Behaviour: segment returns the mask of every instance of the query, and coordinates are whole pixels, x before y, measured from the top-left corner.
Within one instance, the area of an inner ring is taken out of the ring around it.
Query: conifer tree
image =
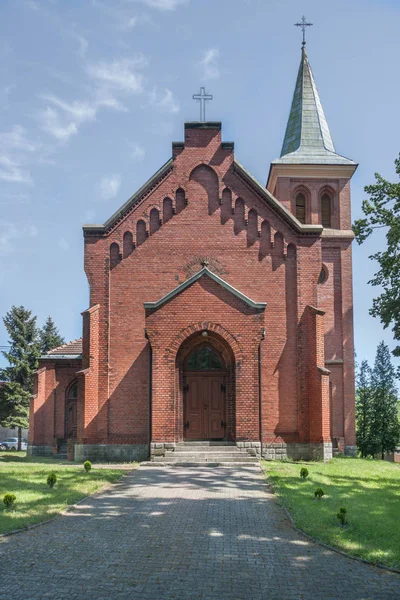
[[[50,350],[59,346],[65,343],[64,338],[60,335],[59,331],[50,315],[48,317],[44,325],[39,334],[40,338],[40,346],[41,354],[45,354]]]
[[[383,460],[385,453],[393,451],[400,440],[400,430],[398,418],[397,407],[398,398],[395,383],[395,370],[391,360],[391,354],[387,345],[382,341],[378,346],[374,366],[372,373],[372,402],[371,433],[371,454],[379,454]]]
[[[21,428],[28,428],[29,399],[33,390],[33,374],[37,367],[40,353],[36,323],[36,317],[32,316],[32,312],[21,306],[13,306],[3,319],[9,337],[10,351],[2,352],[9,364],[6,368],[0,370],[0,378],[6,380],[8,384],[0,387],[0,421],[3,426],[10,427],[18,427],[18,447],[21,448]]]
[[[372,373],[368,362],[365,360],[361,362],[360,369],[357,375],[356,386],[356,443],[362,457],[366,457],[371,454],[371,429],[373,412],[372,409],[372,388],[371,377]]]

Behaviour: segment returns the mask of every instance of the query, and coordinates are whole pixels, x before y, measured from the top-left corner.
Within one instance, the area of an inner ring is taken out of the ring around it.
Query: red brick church
[[[223,141],[220,122],[189,122],[184,125],[184,142],[172,142],[172,157],[103,225],[84,225],[85,256],[84,265],[90,288],[90,307],[83,312],[83,338],[56,349],[41,358],[31,408],[29,452],[33,454],[55,453],[67,444],[74,458],[136,460],[192,440],[231,441],[245,452],[249,449],[268,458],[330,458],[333,451],[355,453],[354,369],[350,184],[357,163],[336,153],[304,46],[280,158],[272,161],[265,188],[235,158],[233,142]]]

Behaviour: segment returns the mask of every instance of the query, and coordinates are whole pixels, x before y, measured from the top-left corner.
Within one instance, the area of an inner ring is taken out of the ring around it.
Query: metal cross
[[[304,47],[306,44],[305,34],[306,28],[313,25],[312,23],[308,23],[306,22],[306,18],[303,14],[301,22],[294,24],[294,26],[303,28],[302,29],[303,37],[302,46]]]
[[[195,100],[200,103],[200,120],[201,122],[205,122],[205,107],[206,101],[214,99],[212,95],[205,92],[205,88],[201,86],[199,94],[195,94],[191,97]]]

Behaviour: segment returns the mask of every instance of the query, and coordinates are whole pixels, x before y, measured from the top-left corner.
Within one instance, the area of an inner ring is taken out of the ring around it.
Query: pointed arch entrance
[[[179,351],[177,359],[179,374],[183,431],[182,436],[184,440],[214,440],[235,439],[234,359],[232,350],[218,334],[203,331],[188,338]]]

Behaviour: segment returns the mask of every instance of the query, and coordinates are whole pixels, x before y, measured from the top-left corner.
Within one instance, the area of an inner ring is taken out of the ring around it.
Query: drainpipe
[[[260,457],[262,457],[262,379],[261,360],[262,356],[261,349],[261,342],[262,344],[261,340],[258,349],[258,366],[259,388],[259,425],[260,445],[261,443],[260,450]]]
[[[150,341],[146,333],[146,337],[148,341],[149,354],[148,355],[148,386],[149,384],[148,393],[148,420],[149,418],[148,427],[149,454],[150,456],[151,452],[152,428],[152,349]]]

